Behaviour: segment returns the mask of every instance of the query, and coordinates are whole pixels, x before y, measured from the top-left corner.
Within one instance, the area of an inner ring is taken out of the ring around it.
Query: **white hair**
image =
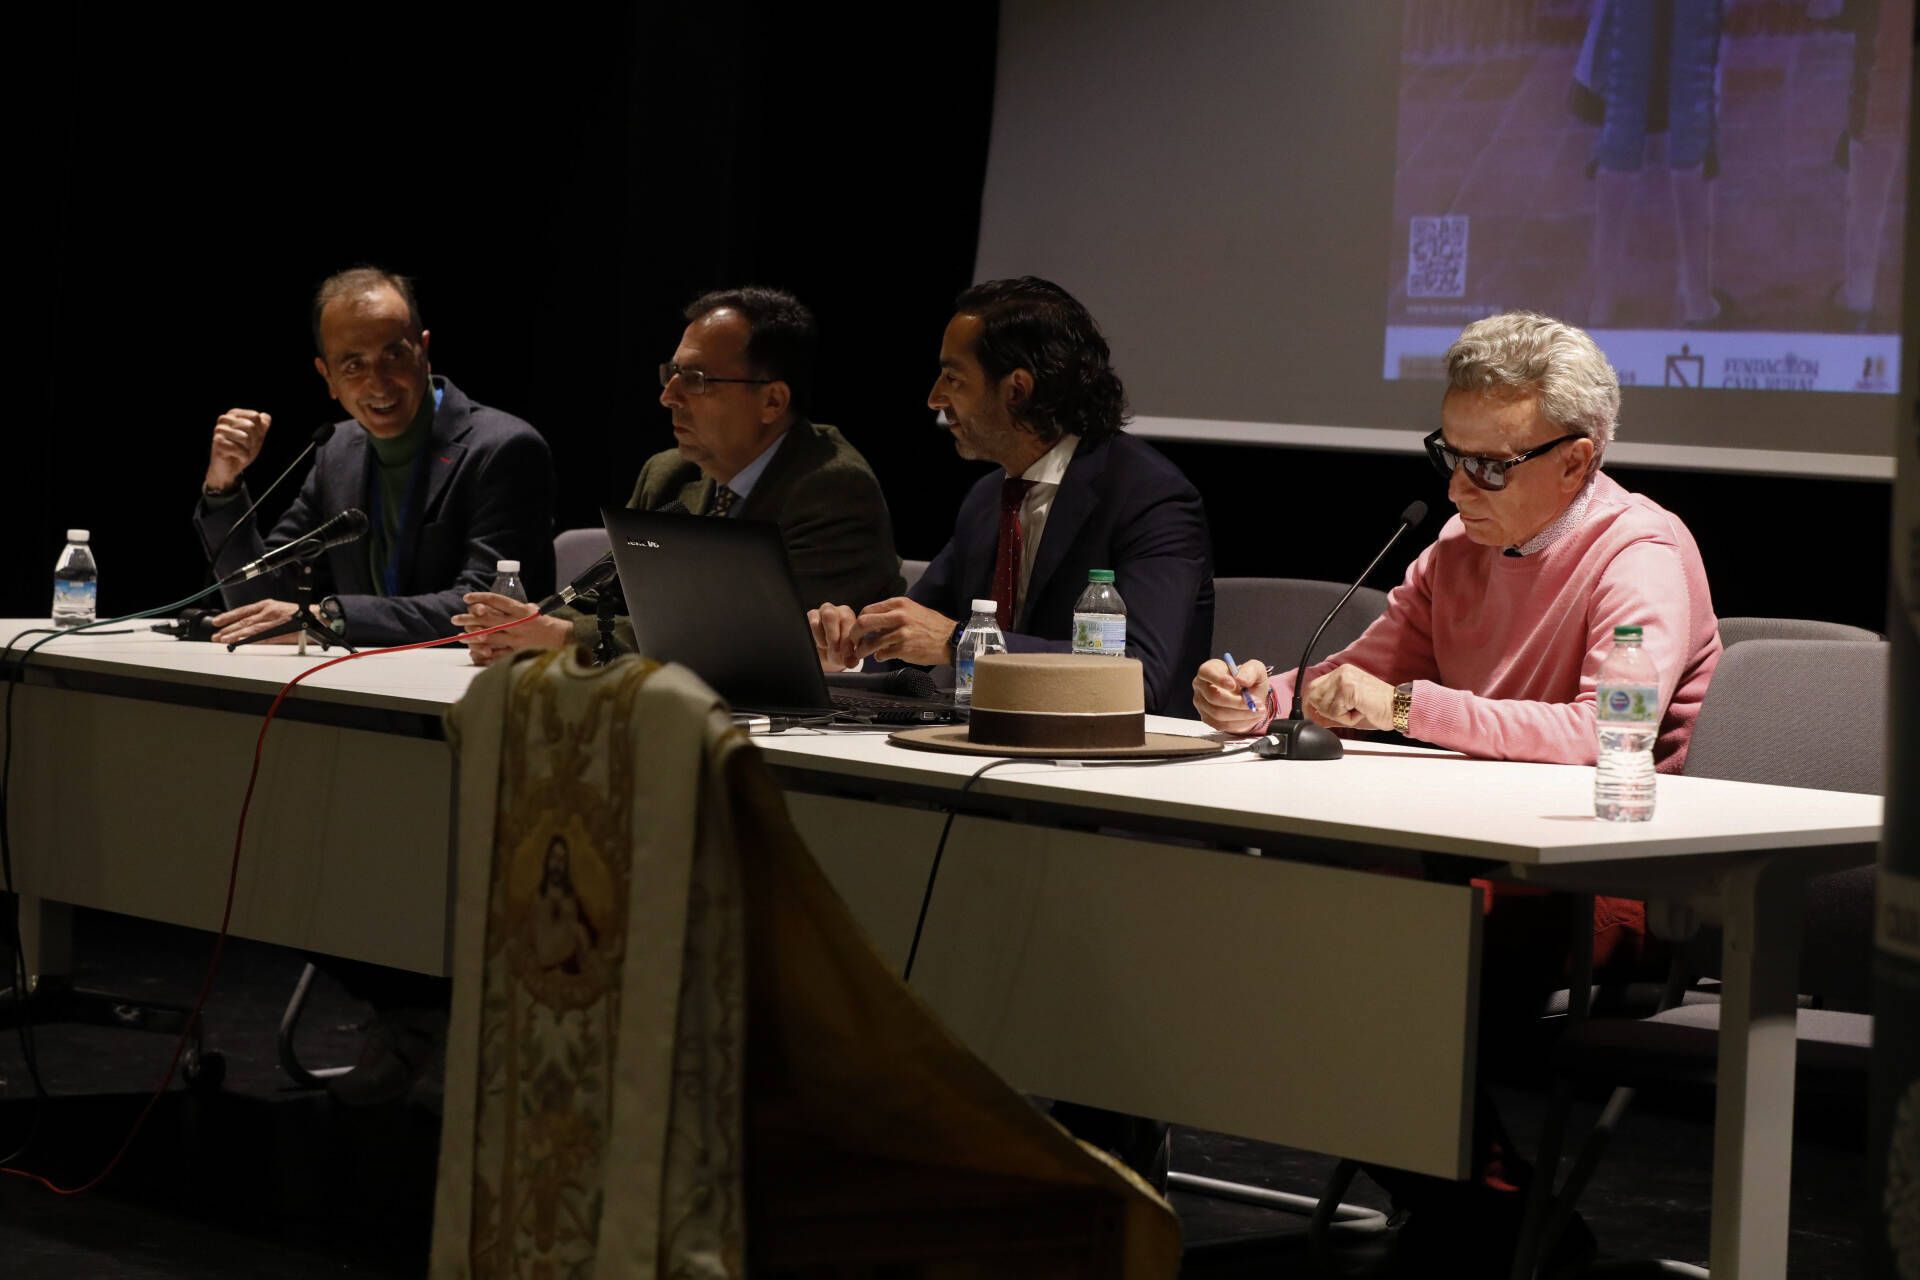
[[[1469,325],[1446,351],[1448,389],[1478,393],[1504,400],[1534,396],[1544,417],[1564,433],[1578,433],[1593,441],[1595,470],[1614,435],[1620,404],[1619,382],[1615,371],[1590,335],[1577,327],[1531,312],[1515,311],[1489,317]]]

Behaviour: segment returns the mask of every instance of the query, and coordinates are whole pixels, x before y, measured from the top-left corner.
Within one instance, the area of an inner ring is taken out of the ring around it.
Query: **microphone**
[[[206,609],[189,608],[182,611],[176,620],[151,624],[150,631],[185,641],[210,642],[214,631],[211,620],[218,611]]]
[[[350,508],[337,514],[306,535],[269,552],[221,579],[220,586],[226,587],[314,559],[330,548],[352,542],[364,536],[368,531],[370,523],[365,513],[357,508]]]
[[[1303,683],[1310,657],[1326,628],[1404,533],[1424,520],[1429,509],[1424,501],[1416,500],[1403,509],[1394,533],[1313,633],[1300,656],[1288,718],[1271,723],[1267,734],[1252,745],[1254,753],[1265,758],[1299,760],[1330,760],[1342,758],[1344,751],[1341,741],[1330,729],[1302,716]]]
[[[539,603],[537,613],[541,616],[546,616],[586,595],[595,594],[616,580],[618,571],[611,549],[597,560],[571,582]],[[683,502],[676,500],[648,514],[656,515],[685,515],[688,510]]]
[[[240,528],[244,527],[264,500],[275,491],[300,464],[333,435],[336,425],[329,423],[316,428],[313,432],[309,442],[288,466],[267,487],[229,527],[226,533],[210,555],[208,577],[210,581],[220,556]]]
[[[536,612],[541,616],[547,616],[584,595],[596,593],[617,577],[617,568],[611,550],[591,565],[570,583],[540,602]]]

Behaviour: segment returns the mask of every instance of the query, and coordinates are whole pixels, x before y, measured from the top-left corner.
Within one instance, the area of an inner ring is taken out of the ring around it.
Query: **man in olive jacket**
[[[672,361],[660,367],[661,403],[670,411],[676,445],[646,461],[628,506],[645,511],[678,505],[694,516],[766,520],[778,524],[802,600],[847,598],[870,602],[898,594],[903,586],[885,498],[865,458],[834,429],[805,418],[816,332],[813,316],[797,299],[779,290],[750,287],[709,293],[689,304],[687,328]],[[563,608],[549,617],[467,641],[481,664],[516,649],[592,642],[596,629],[592,611]],[[525,614],[531,608],[489,592],[472,592],[454,622],[472,633]],[[615,634],[624,648],[633,648],[632,628],[623,621]]]

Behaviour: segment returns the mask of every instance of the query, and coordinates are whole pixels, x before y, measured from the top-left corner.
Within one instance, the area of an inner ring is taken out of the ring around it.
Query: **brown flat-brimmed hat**
[[[988,756],[1051,758],[1147,758],[1211,754],[1220,751],[1220,742],[1209,739],[1145,731],[1143,674],[1139,660],[1082,654],[992,654],[977,658],[969,723],[902,730],[889,735],[892,742],[905,747]]]

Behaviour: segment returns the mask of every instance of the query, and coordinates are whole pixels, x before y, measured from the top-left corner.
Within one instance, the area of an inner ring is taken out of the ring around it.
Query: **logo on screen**
[[[1891,390],[1887,377],[1887,361],[1885,355],[1869,355],[1863,359],[1861,374],[1855,385],[1856,390],[1862,391],[1885,392]]]
[[[1665,358],[1664,385],[1668,387],[1683,387],[1698,388],[1704,385],[1704,356],[1690,352],[1690,344],[1683,343],[1681,350],[1678,354],[1668,354]]]
[[[1774,391],[1815,391],[1820,372],[1820,360],[1798,355],[1790,351],[1779,356],[1743,355],[1728,356],[1724,359],[1722,386],[1727,388]]]

